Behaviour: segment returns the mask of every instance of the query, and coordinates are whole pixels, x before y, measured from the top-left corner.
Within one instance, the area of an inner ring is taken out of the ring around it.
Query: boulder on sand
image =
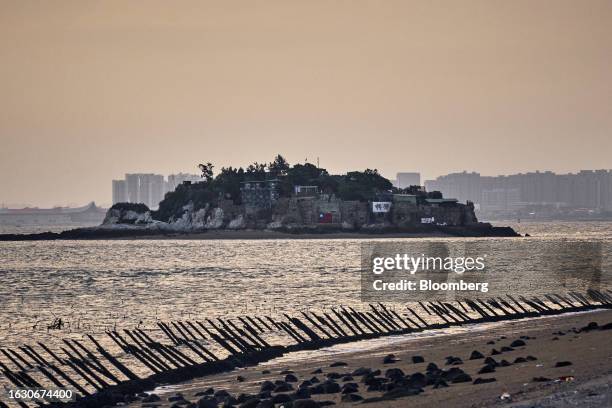
[[[294,400],[293,403],[292,407],[295,408],[318,408],[320,407],[319,403],[314,400],[310,399],[297,399],[299,400]]]
[[[416,355],[417,356],[412,356],[412,361],[415,365],[416,364],[425,362],[425,360],[422,356]]]
[[[483,366],[478,372],[478,374],[484,374],[491,373],[495,372],[495,367],[487,364],[488,365]]]
[[[510,347],[521,347],[526,346],[526,344],[523,340],[519,339],[515,340],[510,344]]]
[[[480,378],[480,377],[476,379],[473,382],[474,385],[483,384],[487,383],[496,382],[496,378]]]
[[[383,364],[392,364],[398,361],[394,354],[390,354],[386,356],[385,356],[383,360]]]
[[[477,350],[473,350],[469,358],[469,360],[481,359],[484,358],[484,355],[478,351]]]

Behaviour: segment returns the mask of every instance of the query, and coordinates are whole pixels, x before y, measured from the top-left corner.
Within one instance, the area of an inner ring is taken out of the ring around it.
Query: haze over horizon
[[[254,161],[269,162],[279,152],[291,163],[321,160],[321,166],[335,173],[374,167],[391,179],[399,171],[419,171],[423,180],[456,171],[477,171],[487,176],[549,169],[559,173],[612,167],[612,1],[381,1],[146,1],[63,1],[44,2],[0,0],[0,203],[41,206],[81,205],[93,200],[105,205],[111,202],[111,181],[131,172],[197,173],[197,163],[210,161],[217,166],[245,166]]]

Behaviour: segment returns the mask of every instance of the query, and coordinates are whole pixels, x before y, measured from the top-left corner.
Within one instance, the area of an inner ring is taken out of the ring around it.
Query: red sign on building
[[[319,223],[331,223],[333,222],[333,218],[332,213],[328,213],[330,212],[326,213],[320,213],[319,216]]]

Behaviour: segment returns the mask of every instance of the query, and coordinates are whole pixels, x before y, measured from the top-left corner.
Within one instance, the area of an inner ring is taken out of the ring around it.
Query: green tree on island
[[[377,194],[385,192],[402,192],[393,187],[390,181],[382,176],[376,169],[367,169],[363,171],[352,171],[342,175],[332,175],[325,169],[309,163],[290,165],[282,155],[278,154],[270,164],[255,162],[244,168],[222,167],[220,172],[215,176],[213,171],[214,165],[208,162],[197,165],[201,172],[202,182],[178,186],[175,191],[167,193],[159,208],[154,214],[154,218],[163,221],[179,217],[183,214],[185,206],[191,202],[195,209],[203,208],[207,205],[211,207],[217,206],[220,199],[229,199],[238,205],[242,204],[241,199],[241,183],[247,181],[261,181],[273,179],[279,180],[278,185],[280,197],[291,197],[296,185],[317,186],[322,193],[334,194],[343,200],[368,201],[373,200]]]
[[[207,182],[209,182],[213,180],[213,170],[214,166],[212,163],[208,162],[205,164],[199,164],[198,166],[201,172],[201,177]]]

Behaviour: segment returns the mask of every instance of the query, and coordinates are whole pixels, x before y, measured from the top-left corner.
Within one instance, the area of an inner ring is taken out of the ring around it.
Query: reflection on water
[[[310,308],[319,309],[338,304],[360,306],[360,258],[361,240],[220,240],[214,241],[160,240],[0,242],[0,346],[64,336],[68,333],[99,332],[116,327],[152,327],[156,320],[189,320],[205,317],[263,313],[271,315]],[[600,271],[609,272],[609,243],[612,236],[612,223],[577,223],[547,224],[526,223],[519,226],[520,231],[532,234],[531,238],[480,239],[447,238],[396,240],[418,246],[433,246],[445,251],[457,245],[485,245],[490,249],[487,267],[508,271],[506,284],[511,284],[516,269],[531,270],[534,284],[538,284],[537,265],[542,259],[542,249],[554,242],[559,244],[560,252],[595,239],[602,241],[604,256]],[[47,326],[60,317],[64,325],[62,330],[48,330]]]
[[[531,295],[542,297],[555,291],[584,293],[590,290],[604,290],[612,285],[612,276],[604,272],[610,269],[610,243],[600,239],[572,238],[523,238],[510,240],[488,239],[439,240],[430,242],[426,240],[382,241],[367,241],[362,243],[362,300],[370,302],[397,302],[402,303],[419,301],[442,300],[450,301],[485,296],[490,297]],[[486,293],[476,289],[469,291],[429,290],[425,291],[417,289],[422,280],[440,284],[455,284],[460,283],[487,284]],[[407,281],[414,283],[417,290],[380,290],[381,285]],[[481,267],[477,267],[476,260],[481,261]],[[377,268],[376,274],[371,271]]]

